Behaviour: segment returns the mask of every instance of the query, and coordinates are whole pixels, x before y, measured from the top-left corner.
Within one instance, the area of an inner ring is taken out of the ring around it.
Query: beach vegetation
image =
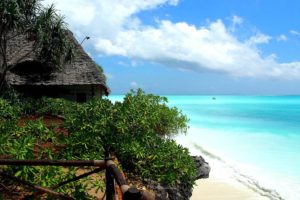
[[[194,162],[187,149],[177,144],[170,136],[186,131],[188,118],[176,108],[169,108],[166,98],[150,94],[146,94],[141,90],[129,92],[121,102],[112,102],[108,99],[95,98],[85,103],[77,103],[61,99],[43,98],[39,99],[21,98],[14,96],[10,100],[0,99],[0,154],[1,158],[22,159],[37,159],[102,160],[107,152],[113,153],[120,160],[120,165],[124,171],[148,180],[149,179],[172,186],[179,184],[183,182],[192,187],[196,171]],[[45,187],[50,187],[61,181],[74,176],[78,170],[74,168],[67,170],[61,167],[16,167],[2,166],[0,170],[14,175],[20,178]],[[80,199],[89,198],[88,190],[92,188],[103,189],[104,183],[96,183],[92,179],[87,178],[62,187],[59,191]],[[45,116],[55,116],[62,120],[58,123],[50,124],[44,121]]]

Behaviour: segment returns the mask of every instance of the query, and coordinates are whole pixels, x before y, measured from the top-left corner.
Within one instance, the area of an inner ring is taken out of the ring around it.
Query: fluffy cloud
[[[178,0],[83,0],[44,0],[42,4],[47,5],[54,3],[56,7],[62,14],[66,16],[66,20],[74,31],[78,34],[83,34],[83,35],[87,33],[94,37],[104,38],[111,39],[117,37],[118,33],[125,29],[135,29],[142,25],[139,19],[134,15],[142,11],[153,9],[166,4],[174,6],[178,4]]]
[[[79,0],[65,0],[56,2],[57,7],[66,17],[66,19],[77,36],[82,38],[88,33],[91,38],[92,44],[97,53],[104,55],[117,55],[127,57],[136,60],[142,60],[154,62],[170,67],[174,67],[182,70],[203,71],[211,71],[222,72],[237,76],[267,77],[292,78],[300,78],[300,62],[284,63],[277,63],[275,55],[270,55],[265,57],[261,55],[258,44],[267,44],[273,37],[260,33],[253,36],[244,41],[238,40],[230,29],[230,27],[226,27],[222,20],[217,20],[209,23],[207,26],[199,27],[183,22],[174,23],[168,20],[156,20],[156,26],[145,25],[139,18],[137,14],[143,11],[166,5],[176,6],[179,0],[87,0],[83,1]],[[233,16],[232,21],[234,26],[242,23],[243,19],[237,16]],[[46,0],[47,3],[54,1]]]

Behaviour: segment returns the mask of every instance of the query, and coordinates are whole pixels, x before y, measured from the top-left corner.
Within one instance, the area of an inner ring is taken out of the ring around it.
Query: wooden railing
[[[23,185],[28,186],[39,192],[34,193],[34,197],[39,196],[46,193],[60,199],[73,199],[73,198],[57,192],[55,190],[62,186],[72,182],[76,181],[93,174],[101,171],[106,170],[105,174],[106,182],[106,200],[118,200],[122,199],[127,200],[155,200],[155,195],[145,190],[139,190],[135,187],[129,187],[129,186],[123,173],[117,166],[111,157],[104,160],[91,160],[87,161],[75,160],[70,161],[64,160],[20,160],[4,159],[0,159],[0,165],[30,166],[66,166],[64,167],[77,166],[81,167],[86,166],[91,166],[96,168],[91,171],[62,182],[56,185],[49,188],[42,187],[38,185],[35,185],[26,181],[4,172],[0,170],[0,175],[2,178],[9,179]],[[121,190],[121,195],[118,195],[116,191],[116,183]]]

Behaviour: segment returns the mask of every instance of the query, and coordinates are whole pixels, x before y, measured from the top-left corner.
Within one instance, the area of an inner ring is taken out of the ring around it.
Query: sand
[[[268,198],[260,195],[260,194],[249,188],[237,180],[233,173],[229,172],[231,171],[225,168],[227,167],[221,163],[220,163],[208,158],[205,159],[209,162],[211,168],[210,177],[207,179],[201,179],[196,182],[198,185],[194,186],[193,194],[190,200],[271,200]]]
[[[222,181],[215,178],[211,178],[207,179],[198,180],[197,185],[194,189],[193,194],[190,200],[263,200],[268,199],[270,198],[266,198],[247,188],[241,184],[235,183],[237,184]]]
[[[192,196],[189,200],[268,200],[273,199],[262,195],[269,195],[254,187],[249,182],[247,186],[248,180],[240,176],[235,170],[235,165],[230,164],[226,163],[223,159],[217,156],[211,154],[207,155],[207,152],[203,152],[201,149],[191,146],[194,142],[185,138],[186,137],[181,135],[176,137],[176,141],[183,146],[188,147],[191,155],[201,155],[209,164],[211,168],[210,174],[208,179],[201,179],[197,181],[194,187]],[[247,171],[252,169],[247,167],[247,166],[243,166],[243,169],[246,173],[242,173],[247,175]]]

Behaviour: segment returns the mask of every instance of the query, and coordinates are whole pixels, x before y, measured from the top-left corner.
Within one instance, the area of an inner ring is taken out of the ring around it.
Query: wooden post
[[[110,154],[108,150],[106,150],[105,153],[106,159],[105,157],[106,169],[105,175],[106,179],[106,200],[114,200],[115,191],[115,187],[113,174],[111,168],[109,167],[107,167],[107,162],[111,160],[112,159],[108,159],[110,158]]]
[[[114,181],[110,168],[107,168],[106,171],[105,175],[106,177],[106,200],[114,200],[115,190],[114,185]]]
[[[124,196],[124,200],[140,200],[142,196],[140,191],[136,188],[132,187],[134,188],[130,188],[126,191],[128,192],[125,192]]]

